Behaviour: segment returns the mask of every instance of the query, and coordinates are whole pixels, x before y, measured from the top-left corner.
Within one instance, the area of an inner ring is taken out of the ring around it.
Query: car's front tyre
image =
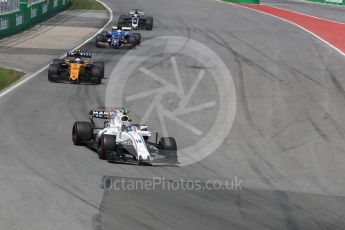
[[[158,144],[159,154],[163,156],[164,156],[164,160],[166,163],[170,163],[174,164],[178,163],[177,147],[175,139],[172,137],[162,137],[159,142]]]
[[[165,150],[177,150],[177,147],[175,139],[172,137],[162,137],[159,142],[158,145],[160,149]]]
[[[111,151],[115,151],[116,147],[116,136],[112,135],[103,135],[99,138],[97,150],[99,158],[99,159],[106,160],[107,158],[107,152]]]
[[[137,45],[137,41],[135,37],[132,35],[128,38],[128,43],[130,44],[130,48],[132,48],[136,46]]]
[[[104,78],[104,63],[102,62],[94,62],[94,66],[98,67],[99,69],[100,67],[101,74],[101,78]]]
[[[96,42],[95,43],[96,47],[100,48],[103,47],[99,44],[102,43],[106,42],[106,38],[105,38],[104,34],[98,34],[96,37]]]
[[[135,39],[136,41],[136,45],[139,45],[141,42],[141,34],[139,33],[132,33],[132,35]]]
[[[66,62],[62,59],[54,59],[53,62],[53,64],[58,64],[59,65],[64,63]]]
[[[57,82],[59,78],[59,76],[60,66],[57,64],[52,64],[49,66],[48,75],[48,80],[51,82]]]
[[[95,66],[93,68],[92,66],[91,73],[92,77],[91,78],[91,83],[96,85],[97,84],[101,84],[102,75],[101,73],[101,69],[99,67]]]

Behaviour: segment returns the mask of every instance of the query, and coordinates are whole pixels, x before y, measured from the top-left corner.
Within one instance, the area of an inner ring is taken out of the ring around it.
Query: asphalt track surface
[[[136,165],[114,164],[99,160],[95,152],[83,147],[74,147],[71,140],[71,128],[75,120],[86,120],[88,110],[104,104],[108,81],[125,74],[112,71],[124,55],[135,56],[135,52],[145,52],[145,43],[132,51],[94,48],[93,43],[86,44],[84,48],[95,53],[95,59],[105,60],[107,78],[101,86],[83,85],[53,84],[48,82],[46,71],[0,99],[1,126],[0,131],[0,181],[1,195],[0,223],[2,229],[186,229],[343,229],[345,209],[344,152],[345,123],[344,56],[304,31],[290,24],[269,16],[224,3],[206,0],[144,0],[139,2],[132,0],[107,0],[107,4],[114,10],[115,18],[131,8],[142,8],[155,19],[154,31],[142,33],[142,40],[153,46],[152,53],[168,45],[164,39],[150,43],[150,39],[162,36],[178,36],[197,41],[213,50],[223,61],[230,72],[224,86],[234,81],[236,98],[224,98],[216,77],[211,76],[213,65],[205,65],[179,52],[161,52],[145,61],[142,67],[161,76],[172,84],[181,85],[188,91],[202,69],[206,76],[201,79],[190,102],[196,105],[214,101],[216,105],[187,115],[182,119],[190,125],[197,128],[200,132],[167,119],[164,123],[169,134],[175,136],[181,149],[198,144],[198,139],[204,137],[219,113],[236,114],[230,131],[211,155],[190,165],[182,166],[141,167]],[[237,177],[241,180],[242,190],[184,190],[180,187],[177,191],[167,190],[160,185],[153,191],[135,190],[103,191],[102,186],[102,176],[108,176],[115,180],[134,181],[160,177],[182,185],[181,179],[206,182],[212,180],[230,181]],[[131,95],[159,87],[163,82],[153,82],[139,68],[125,81],[119,81],[115,87],[124,89],[123,104],[129,106],[134,120],[140,118],[152,102],[151,98],[138,103],[125,99]],[[161,106],[171,110],[179,106],[179,91],[163,96]],[[147,123],[156,130],[162,129],[159,116],[153,115],[153,119],[148,119]],[[177,64],[181,78],[181,83],[174,81],[174,59]],[[229,104],[226,111],[218,111],[222,102],[230,102],[235,99],[237,105]],[[116,102],[119,98],[106,98]]]
[[[341,6],[338,6],[330,4],[320,4],[312,2],[296,0],[264,0],[260,2],[263,4],[278,7],[284,9],[309,15],[321,18],[335,21],[345,23],[345,19],[344,15],[345,11],[345,7]]]

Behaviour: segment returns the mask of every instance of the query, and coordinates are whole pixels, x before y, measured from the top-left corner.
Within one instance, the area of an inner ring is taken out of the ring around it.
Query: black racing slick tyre
[[[91,83],[94,84],[101,84],[102,75],[101,73],[101,69],[99,67],[95,66],[93,68],[92,66],[91,73]]]
[[[107,152],[111,151],[115,151],[116,147],[116,136],[112,135],[102,135],[99,140],[98,143],[97,151],[98,153],[99,159],[106,160],[107,158]]]
[[[48,75],[48,80],[51,82],[55,82],[59,81],[59,75],[55,74],[52,74]]]
[[[157,148],[158,146],[159,155],[163,156],[164,158],[162,159],[165,163],[174,164],[178,163],[178,159],[176,142],[174,138],[172,137],[162,137],[159,142]]]
[[[123,18],[119,18],[117,27],[123,27],[124,25],[124,19]]]
[[[172,137],[162,137],[159,142],[158,144],[159,148],[159,149],[166,150],[177,150],[177,147],[175,139]]]
[[[126,20],[127,16],[125,15],[120,15],[120,18],[119,16],[117,27],[122,27],[126,26]]]
[[[49,67],[49,73],[52,74],[59,74],[59,70],[60,68],[58,64],[51,64]]]
[[[55,74],[52,74],[48,75],[48,80],[51,82],[58,82],[59,78],[59,75]]]
[[[55,64],[59,65],[64,63],[64,60],[62,59],[54,59],[53,62],[53,64]]]
[[[79,121],[74,123],[72,131],[72,139],[74,144],[77,145],[83,145],[86,141],[90,141],[92,138],[93,134],[93,130],[90,122],[87,122]]]
[[[137,41],[135,37],[131,35],[128,39],[128,43],[130,44],[132,48],[137,45]]]
[[[98,67],[99,69],[100,67],[101,73],[101,78],[104,78],[104,63],[102,62],[94,62],[94,66]]]
[[[102,43],[101,42],[103,43],[106,42],[106,38],[105,38],[104,34],[98,34],[96,37],[96,42],[95,43],[96,47],[100,47],[102,46],[98,43]]]
[[[48,79],[50,82],[54,82],[58,81],[59,75],[60,66],[57,64],[52,64],[49,66],[48,75]]]
[[[152,17],[148,17],[146,18],[146,22],[145,29],[148,30],[152,30],[153,26],[153,18]]]
[[[139,33],[132,33],[132,35],[136,40],[136,44],[140,44],[141,42],[141,34]]]

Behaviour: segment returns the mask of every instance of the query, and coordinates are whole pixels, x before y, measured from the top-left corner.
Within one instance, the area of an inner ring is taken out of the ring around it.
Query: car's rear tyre
[[[94,66],[98,67],[99,69],[100,67],[101,73],[101,78],[104,78],[104,63],[102,62],[94,62]]]
[[[106,160],[107,158],[107,152],[111,151],[115,151],[116,147],[116,136],[112,135],[102,135],[99,140],[97,150],[99,158],[99,159]]]
[[[146,18],[146,22],[145,29],[148,30],[152,30],[153,26],[153,17],[148,17]]]
[[[136,44],[138,44],[138,46],[141,42],[141,34],[139,33],[132,33],[132,35],[136,40]]]
[[[166,150],[177,150],[177,147],[175,139],[172,137],[162,137],[159,142],[158,145],[159,149]]]
[[[93,68],[92,66],[91,72],[92,76],[91,79],[91,83],[94,84],[101,84],[102,75],[101,74],[101,69],[99,67],[95,66]]]
[[[120,27],[121,26],[122,27],[126,26],[126,23],[127,15],[120,15],[120,17],[119,17],[117,26]]]
[[[72,131],[72,139],[74,144],[77,145],[83,145],[86,141],[90,141],[91,140],[93,135],[93,131],[92,126],[90,122],[79,121],[74,123]]]
[[[118,20],[117,28],[118,27],[123,27],[124,25],[124,19],[120,17]]]

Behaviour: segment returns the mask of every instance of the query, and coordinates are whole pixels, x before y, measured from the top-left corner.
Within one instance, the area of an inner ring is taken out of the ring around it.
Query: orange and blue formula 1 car
[[[62,59],[57,59],[53,60],[53,64],[49,65],[48,80],[51,82],[59,82],[82,83],[101,84],[101,80],[104,76],[104,62],[92,62],[92,55],[89,53],[82,52],[78,50],[71,52],[67,53],[66,58]]]

